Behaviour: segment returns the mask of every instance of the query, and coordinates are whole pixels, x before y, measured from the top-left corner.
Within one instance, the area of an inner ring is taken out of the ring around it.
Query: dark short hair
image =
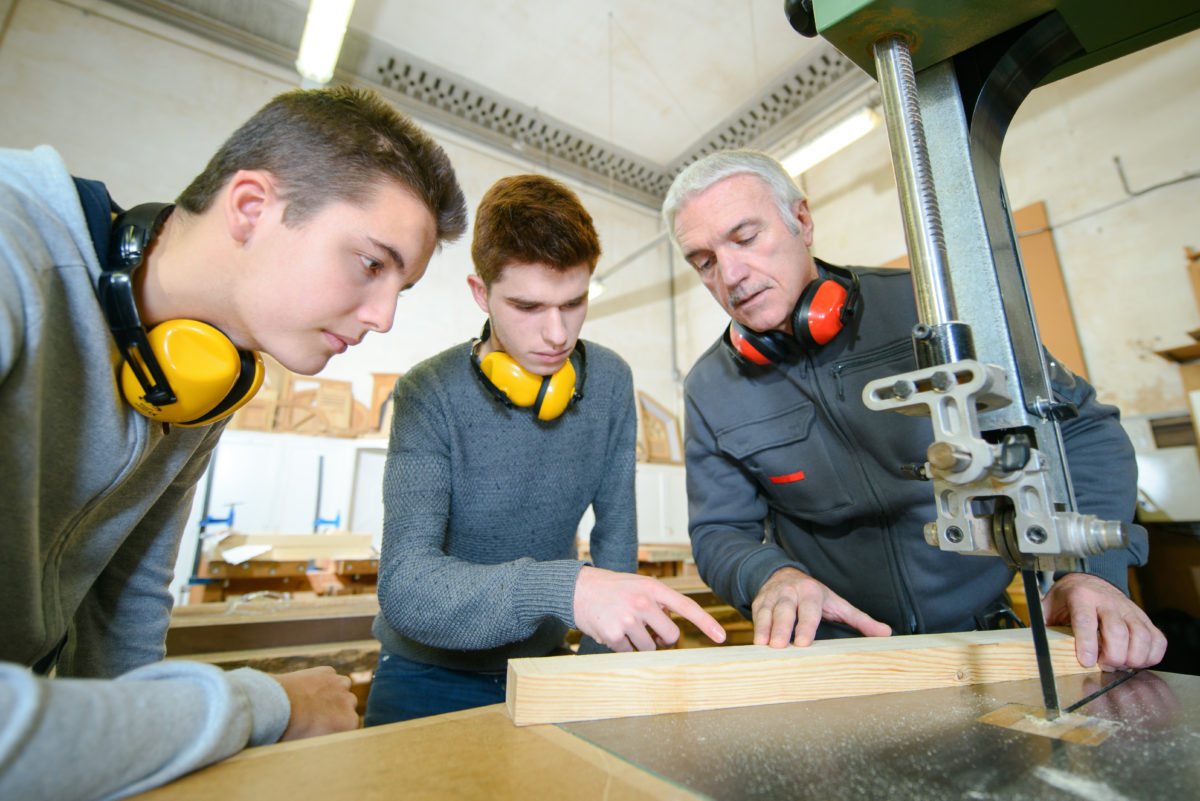
[[[526,174],[507,177],[500,180],[486,192],[477,210],[471,252],[477,273],[487,287],[497,280],[505,267],[514,263],[540,264],[562,271],[585,262],[592,273],[602,251],[592,219],[574,192],[561,183],[541,175]]]
[[[203,213],[234,174],[243,169],[267,171],[275,177],[286,205],[282,221],[298,226],[333,201],[365,203],[383,180],[392,180],[410,190],[430,211],[436,221],[438,242],[456,240],[466,229],[466,202],[445,151],[420,128],[371,91],[337,86],[328,88],[290,91],[276,96],[230,136],[207,165],[175,202],[188,213]]]

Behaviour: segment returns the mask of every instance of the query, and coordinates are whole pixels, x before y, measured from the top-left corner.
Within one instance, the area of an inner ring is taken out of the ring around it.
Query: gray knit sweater
[[[543,656],[559,644],[573,621],[574,582],[584,562],[577,559],[576,529],[589,504],[597,518],[590,537],[592,563],[598,567],[631,573],[636,567],[636,521],[634,501],[635,417],[630,369],[613,351],[588,342],[585,396],[555,420],[543,423],[526,409],[507,409],[490,394],[470,368],[470,344],[463,343],[427,360],[399,379],[393,392],[394,414],[384,480],[384,528],[379,580],[380,613],[372,630],[388,650],[415,661],[462,669],[501,670],[510,657]]]

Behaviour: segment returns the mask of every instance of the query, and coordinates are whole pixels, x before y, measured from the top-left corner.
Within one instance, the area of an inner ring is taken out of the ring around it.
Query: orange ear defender
[[[822,262],[818,262],[824,270],[846,278],[848,285],[836,280],[819,276],[811,281],[803,290],[792,312],[792,336],[780,331],[756,332],[732,320],[724,338],[726,343],[738,357],[758,365],[766,365],[782,361],[796,344],[810,350],[826,344],[838,334],[856,311],[860,292],[858,276],[851,270]]]
[[[124,398],[140,413],[152,419],[186,427],[205,425],[230,415],[253,397],[263,381],[263,363],[258,353],[238,349],[224,334],[209,324],[192,320],[170,320],[148,331],[142,326],[134,298],[133,273],[143,262],[146,249],[174,207],[156,203],[137,206],[119,214],[113,223],[107,267],[98,281],[98,300],[123,359],[119,381]]]
[[[504,351],[492,351],[479,360],[472,349],[471,362],[473,370],[493,396],[510,408],[517,407],[532,408],[540,420],[549,421],[559,417],[573,400],[580,400],[586,375],[586,350],[582,341],[577,341],[573,356],[578,356],[581,365],[578,375],[570,357],[554,374],[545,377],[529,372]],[[486,341],[490,333],[490,320],[485,326],[478,342]]]

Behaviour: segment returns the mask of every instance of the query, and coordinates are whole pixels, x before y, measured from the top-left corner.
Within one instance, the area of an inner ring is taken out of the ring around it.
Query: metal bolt
[[[951,526],[946,529],[945,535],[947,540],[948,541],[955,544],[961,543],[964,538],[964,534],[962,530],[956,526]]]
[[[916,392],[916,386],[911,380],[901,379],[894,383],[892,389],[893,393],[897,398],[906,399]]]
[[[931,467],[937,470],[958,472],[966,468],[971,462],[970,453],[954,446],[952,443],[941,441],[932,443],[927,449],[926,457]]]
[[[1048,538],[1047,532],[1042,528],[1038,526],[1033,526],[1026,530],[1026,539],[1033,544],[1038,545],[1045,543]]]
[[[935,390],[942,392],[946,392],[956,385],[956,380],[953,374],[948,371],[941,370],[934,373],[931,377],[931,382]]]

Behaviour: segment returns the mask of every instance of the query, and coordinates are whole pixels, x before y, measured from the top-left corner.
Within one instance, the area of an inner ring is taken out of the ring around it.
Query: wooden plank
[[[268,620],[243,620],[224,625],[219,624],[169,628],[166,640],[167,654],[172,657],[211,652],[359,640],[370,637],[374,614],[357,614],[343,617],[325,616],[304,619]]]
[[[1192,343],[1161,350],[1154,351],[1154,353],[1167,360],[1182,363],[1200,359],[1200,342],[1192,342]]]
[[[340,674],[347,674],[375,669],[381,645],[377,639],[364,639],[353,641],[307,645],[227,651],[190,655],[185,659],[215,665],[226,670],[248,667],[270,673],[279,673],[326,665],[333,667]]]
[[[370,638],[372,621],[379,610],[377,597],[371,593],[307,601],[292,600],[289,604],[256,602],[241,604],[226,603],[194,605],[177,608],[173,614],[166,640],[167,654],[172,657],[212,652],[357,640]]]
[[[1088,379],[1086,365],[1045,205],[1042,201],[1013,212],[1013,223],[1018,235],[1019,247],[1026,280],[1033,305],[1042,344],[1062,363],[1079,376]]]
[[[257,559],[237,564],[216,560],[207,562],[199,577],[206,578],[235,578],[239,579],[250,578],[269,578],[289,576],[303,576],[307,569],[308,560],[262,560]]]
[[[578,656],[513,659],[508,662],[507,708],[517,726],[769,704],[1034,678],[1038,676],[1031,635],[1028,629],[828,640],[803,648],[774,649],[755,645]],[[1047,632],[1056,675],[1094,671],[1078,664],[1072,635],[1061,629]]]
[[[352,560],[373,560],[379,558],[374,548],[372,535],[347,533],[327,534],[248,534],[232,533],[222,537],[210,546],[210,559],[218,560],[232,549],[244,546],[257,546],[270,549],[257,554],[251,561],[271,561],[282,562],[317,559]]]
[[[379,611],[378,599],[374,596],[341,596],[326,598],[293,598],[289,600],[263,598],[213,603],[189,604],[175,607],[172,612],[171,626],[208,625],[224,623],[232,623],[249,618],[268,618],[274,620],[360,614],[373,614]]]
[[[678,576],[673,576],[660,579],[663,584],[682,594],[691,596],[698,595],[706,595],[711,594],[711,590],[705,582],[697,575],[682,575]]]

